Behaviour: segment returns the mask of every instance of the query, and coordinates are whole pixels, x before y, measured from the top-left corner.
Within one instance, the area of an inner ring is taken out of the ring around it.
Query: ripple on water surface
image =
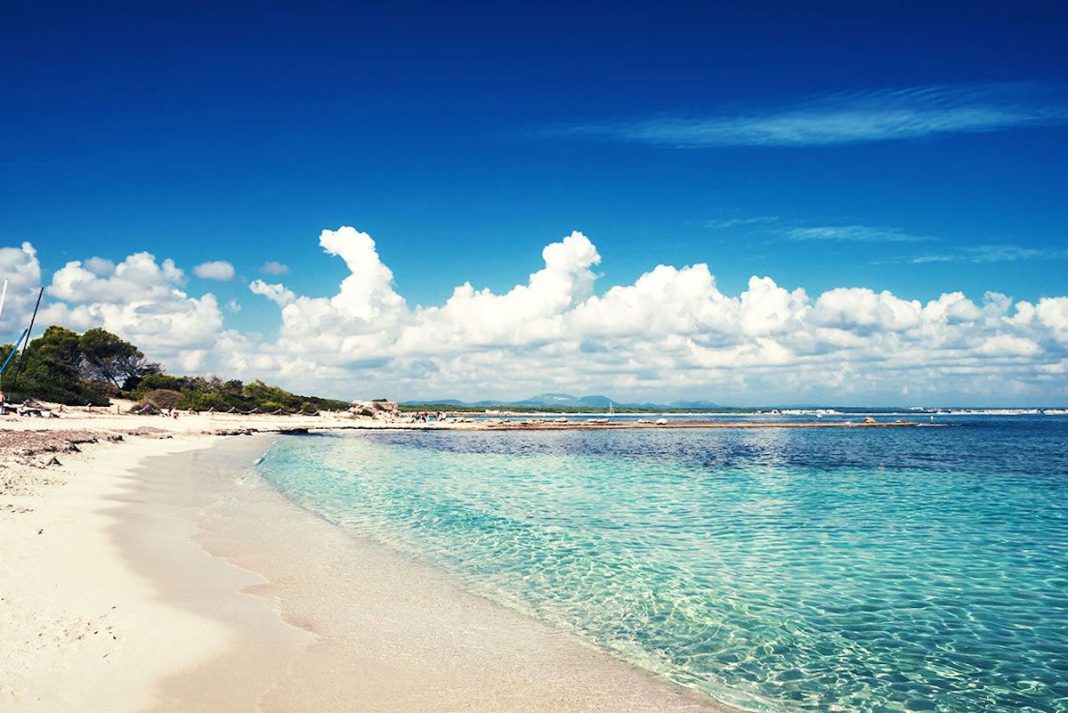
[[[477,591],[577,633],[645,667],[727,702],[756,710],[932,711],[1068,711],[1068,457],[1065,453],[1068,419],[990,419],[944,429],[686,431],[381,433],[329,438],[282,438],[258,466],[268,481],[298,502],[332,521],[443,567]]]

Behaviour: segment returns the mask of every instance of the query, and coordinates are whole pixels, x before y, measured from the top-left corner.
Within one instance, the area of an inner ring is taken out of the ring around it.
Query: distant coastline
[[[1068,406],[1016,407],[901,407],[887,406],[865,407],[858,406],[766,407],[726,407],[692,408],[664,406],[533,406],[510,403],[491,404],[483,402],[477,404],[465,404],[452,401],[405,401],[398,404],[400,412],[411,413],[425,411],[461,414],[507,414],[513,416],[579,415],[602,414],[661,414],[678,416],[691,415],[768,415],[807,416],[922,415],[1068,415]]]

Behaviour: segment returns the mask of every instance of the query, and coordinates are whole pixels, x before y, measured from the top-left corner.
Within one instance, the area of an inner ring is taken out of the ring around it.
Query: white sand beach
[[[697,711],[725,709],[704,697],[632,667],[542,623],[466,592],[445,576],[373,542],[361,540],[296,507],[247,470],[253,459],[270,444],[271,435],[229,439],[213,434],[251,427],[270,430],[298,428],[311,419],[287,417],[137,417],[100,415],[4,422],[0,501],[0,635],[0,710],[9,711],[573,711]]]
[[[11,453],[5,453],[0,528],[0,560],[4,574],[0,584],[0,637],[4,654],[0,659],[0,709],[13,711],[140,710],[153,703],[155,682],[169,673],[223,650],[230,636],[224,624],[191,614],[166,602],[166,594],[132,568],[111,531],[114,523],[113,510],[134,468],[149,454],[163,455],[211,445],[211,439],[183,437],[169,440],[128,437],[121,448],[110,443],[86,453],[45,454],[16,464]],[[62,465],[42,466],[56,457]]]

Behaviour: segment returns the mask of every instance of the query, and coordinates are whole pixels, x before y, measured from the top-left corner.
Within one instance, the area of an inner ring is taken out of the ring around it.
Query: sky
[[[0,276],[11,281],[0,329],[12,342],[26,323],[39,287],[46,287],[40,320],[79,329],[101,325],[130,339],[173,371],[253,379],[337,397],[519,399],[545,391],[606,394],[618,400],[706,399],[726,404],[1056,405],[1068,401],[1068,7],[1058,2],[326,3],[30,3],[6,2],[0,43]]]

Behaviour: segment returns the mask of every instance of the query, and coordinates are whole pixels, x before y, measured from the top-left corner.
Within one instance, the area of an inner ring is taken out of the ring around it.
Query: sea
[[[1010,415],[971,413],[924,415],[925,428],[657,429],[584,431],[390,431],[280,438],[257,464],[261,477],[290,499],[333,524],[444,571],[469,590],[567,631],[615,656],[738,708],[756,711],[1068,711],[1068,416],[1021,412]]]

